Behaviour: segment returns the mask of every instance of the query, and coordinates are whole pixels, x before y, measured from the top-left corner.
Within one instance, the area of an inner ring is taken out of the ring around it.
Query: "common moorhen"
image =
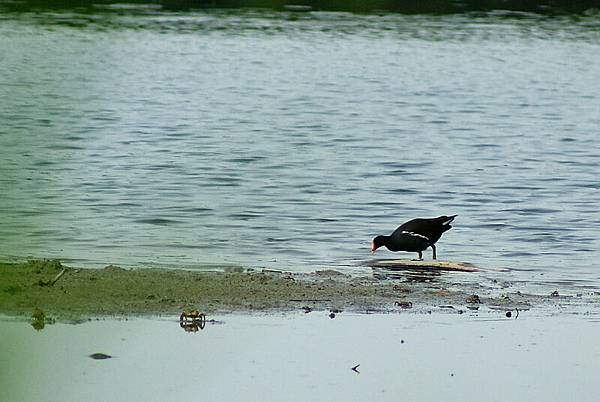
[[[457,215],[450,216],[442,216],[434,218],[419,218],[413,219],[401,225],[390,236],[380,235],[374,238],[372,244],[372,252],[374,253],[379,247],[384,246],[391,251],[398,251],[417,252],[420,260],[422,257],[422,251],[431,246],[433,253],[433,259],[437,258],[435,244],[444,232],[452,228],[450,224]]]

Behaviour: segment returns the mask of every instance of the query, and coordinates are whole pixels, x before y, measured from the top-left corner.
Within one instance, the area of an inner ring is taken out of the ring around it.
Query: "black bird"
[[[435,244],[444,232],[452,228],[450,224],[457,215],[450,216],[442,216],[434,218],[419,218],[413,219],[401,225],[390,236],[380,235],[374,238],[372,244],[372,252],[374,253],[379,247],[384,246],[391,251],[398,251],[417,252],[420,260],[422,257],[422,251],[431,246],[433,253],[433,259],[436,259],[436,249]]]

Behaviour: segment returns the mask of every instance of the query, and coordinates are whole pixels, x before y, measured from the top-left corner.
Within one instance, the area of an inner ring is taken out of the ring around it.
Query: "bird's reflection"
[[[432,283],[437,282],[437,280],[441,275],[441,271],[436,271],[428,269],[410,269],[394,270],[387,268],[386,269],[380,268],[373,268],[373,278],[380,280],[400,280],[404,282]]]

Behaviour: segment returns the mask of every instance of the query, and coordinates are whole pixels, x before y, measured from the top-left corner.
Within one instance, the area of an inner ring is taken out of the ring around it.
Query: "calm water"
[[[571,401],[592,402],[598,400],[597,381],[600,323],[598,315],[586,316],[570,315],[557,317],[537,316],[525,311],[518,319],[506,319],[503,314],[482,311],[462,314],[384,314],[366,315],[338,314],[334,320],[327,318],[327,312],[299,313],[282,316],[230,315],[217,317],[219,324],[208,324],[203,331],[185,334],[176,320],[107,320],[88,322],[80,325],[60,324],[49,325],[37,333],[29,324],[0,317],[0,359],[0,395],[6,401],[159,401],[186,400],[280,402],[315,401],[348,402],[442,401],[454,402],[477,401]],[[105,360],[92,360],[88,355],[101,352],[115,357]],[[358,373],[350,369],[359,364]]]
[[[359,15],[344,13],[282,13],[266,11],[207,11],[169,12],[154,8],[108,7],[85,11],[0,13],[0,259],[31,257],[60,258],[83,266],[147,264],[199,267],[222,263],[303,271],[326,266],[351,271],[369,256],[372,236],[389,232],[412,217],[459,214],[454,227],[437,245],[442,259],[468,261],[488,267],[509,267],[512,280],[599,286],[600,278],[599,202],[600,198],[600,23],[597,16],[548,18],[522,14],[453,15],[447,16]]]

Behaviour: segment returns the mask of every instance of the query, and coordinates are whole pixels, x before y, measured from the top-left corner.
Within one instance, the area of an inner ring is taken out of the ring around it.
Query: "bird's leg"
[[[418,260],[422,260],[423,259],[422,256],[422,252],[420,251],[418,251]]]
[[[437,258],[436,252],[436,248],[435,245],[432,244],[431,246],[433,253],[433,259],[436,260]]]

